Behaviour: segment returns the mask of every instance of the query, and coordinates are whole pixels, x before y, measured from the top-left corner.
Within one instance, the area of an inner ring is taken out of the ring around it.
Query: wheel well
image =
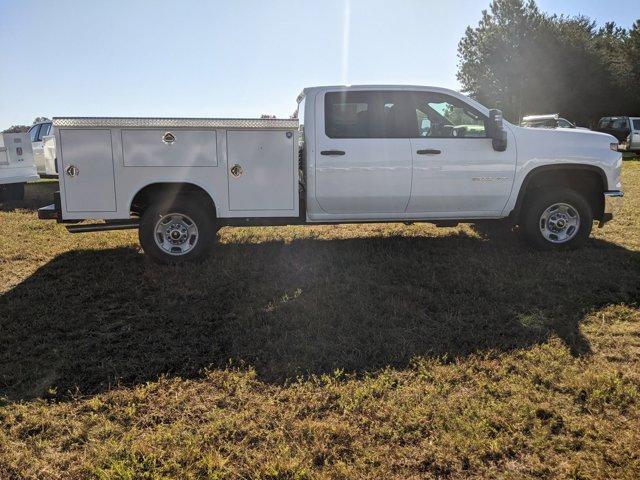
[[[208,192],[196,185],[189,183],[180,183],[165,182],[151,184],[146,186],[136,193],[130,205],[130,211],[134,214],[141,216],[147,207],[154,203],[161,201],[171,202],[178,197],[198,197],[202,205],[210,208],[214,215],[216,211],[214,202]]]
[[[542,189],[551,188],[569,188],[585,196],[591,207],[595,219],[600,219],[604,212],[604,198],[603,194],[606,189],[606,176],[598,167],[578,166],[552,166],[548,168],[541,167],[533,171],[525,178],[514,211],[514,218],[519,219],[522,208],[532,196]]]

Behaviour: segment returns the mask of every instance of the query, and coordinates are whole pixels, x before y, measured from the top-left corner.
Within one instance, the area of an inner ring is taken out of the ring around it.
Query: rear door
[[[340,215],[375,214],[391,214],[404,212],[409,201],[411,185],[412,165],[410,146],[405,127],[407,109],[396,91],[350,91],[330,91],[316,97],[317,147],[316,151],[315,184],[316,197],[319,205],[327,213]]]
[[[478,111],[458,98],[445,94],[430,92],[417,92],[412,94],[413,124],[411,147],[413,158],[413,175],[411,199],[407,208],[407,213],[424,213],[425,217],[463,218],[470,216],[499,216],[509,197],[514,178],[516,163],[516,154],[514,142],[509,140],[506,152],[498,152],[493,149],[487,126],[488,118]]]

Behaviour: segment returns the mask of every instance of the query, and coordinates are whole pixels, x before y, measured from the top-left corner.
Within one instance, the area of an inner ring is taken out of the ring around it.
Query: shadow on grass
[[[45,180],[27,184],[25,190],[25,198],[22,200],[7,200],[0,198],[0,211],[14,211],[19,209],[34,210],[54,202],[53,195],[55,191],[59,190],[58,182],[55,180]]]
[[[507,351],[546,341],[552,334],[560,337],[576,356],[589,353],[589,344],[579,331],[579,323],[587,312],[604,304],[639,301],[639,254],[602,241],[591,241],[588,248],[576,252],[535,253],[506,235],[487,240],[456,233],[441,237],[401,237],[330,240],[301,239],[288,243],[278,242],[221,244],[209,260],[200,265],[159,267],[133,249],[74,251],[59,256],[0,298],[0,395],[12,400],[48,396],[63,398],[73,393],[92,394],[119,384],[129,385],[156,379],[160,375],[197,376],[205,366],[221,367],[233,362],[253,366],[263,381],[280,382],[299,375],[328,373],[338,369],[358,373],[390,366],[404,368],[413,356],[445,356],[452,359],[481,351]]]

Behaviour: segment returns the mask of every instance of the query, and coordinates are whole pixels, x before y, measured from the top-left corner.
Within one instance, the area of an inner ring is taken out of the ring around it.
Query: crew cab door
[[[412,163],[410,144],[405,131],[402,118],[406,119],[406,110],[397,92],[364,90],[360,91],[330,91],[316,96],[316,126],[315,181],[316,201],[326,213],[343,215],[399,213],[404,212],[409,200],[411,187]]]
[[[413,175],[411,197],[406,213],[424,213],[425,218],[434,217],[462,218],[472,216],[499,216],[508,200],[514,179],[516,164],[515,143],[510,135],[506,152],[495,151],[492,146],[492,139],[488,137],[488,118],[459,98],[435,92],[413,92],[411,98],[414,124],[410,141],[413,159]]]

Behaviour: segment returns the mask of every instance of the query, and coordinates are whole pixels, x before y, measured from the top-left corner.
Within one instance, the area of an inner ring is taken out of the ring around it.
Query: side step
[[[139,227],[139,221],[131,219],[133,220],[128,220],[109,223],[85,224],[80,224],[65,226],[70,233],[80,233],[93,232],[117,230],[136,229]]]

